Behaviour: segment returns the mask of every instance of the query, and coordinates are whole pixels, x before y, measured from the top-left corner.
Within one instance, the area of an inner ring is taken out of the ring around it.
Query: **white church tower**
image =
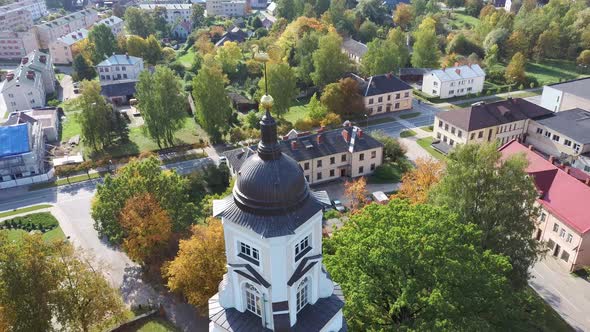
[[[267,111],[261,122],[261,139],[256,153],[244,162],[239,171],[232,195],[214,202],[213,209],[214,216],[221,218],[223,224],[227,262],[227,272],[219,286],[219,292],[209,300],[209,331],[331,331],[347,331],[342,311],[344,300],[340,287],[332,282],[322,263],[322,205],[308,186],[302,170],[295,160],[282,153],[277,138],[277,125],[270,113],[272,98],[266,94],[261,100],[261,104]],[[258,52],[256,59],[266,63],[269,55]]]

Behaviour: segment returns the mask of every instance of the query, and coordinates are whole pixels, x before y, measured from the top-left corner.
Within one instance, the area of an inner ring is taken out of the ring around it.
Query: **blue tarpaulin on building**
[[[0,126],[0,157],[4,157],[9,156],[25,153],[30,151],[29,144],[28,126],[27,122],[22,124],[7,126]]]

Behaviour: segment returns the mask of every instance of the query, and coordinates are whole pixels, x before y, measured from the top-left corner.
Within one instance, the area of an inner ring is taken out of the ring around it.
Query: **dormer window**
[[[254,248],[249,245],[242,242],[239,242],[239,252],[238,257],[239,257],[256,265],[259,265],[259,253],[258,249]]]
[[[295,245],[295,261],[297,261],[303,257],[311,250],[310,242],[311,244],[310,235],[308,235]]]

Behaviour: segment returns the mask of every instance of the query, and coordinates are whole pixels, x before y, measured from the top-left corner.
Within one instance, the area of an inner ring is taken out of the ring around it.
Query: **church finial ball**
[[[260,102],[261,105],[264,109],[269,110],[272,108],[274,102],[273,98],[269,95],[266,94],[262,96]]]

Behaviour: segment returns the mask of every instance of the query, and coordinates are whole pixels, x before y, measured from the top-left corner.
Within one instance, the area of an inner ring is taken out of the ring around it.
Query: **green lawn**
[[[415,132],[412,130],[405,130],[400,133],[400,137],[404,138],[409,137],[416,136],[416,132]]]
[[[284,119],[294,124],[298,120],[306,117],[308,113],[307,105],[309,101],[308,99],[302,99],[297,101],[294,105],[290,107],[288,112],[284,114]]]
[[[56,228],[47,232],[42,235],[43,239],[47,241],[58,240],[65,240],[65,236],[60,226]],[[0,230],[0,232],[5,232],[8,236],[8,240],[13,241],[20,241],[20,240],[24,234],[27,234],[27,232],[22,230]]]
[[[433,132],[433,126],[431,125],[429,126],[420,127],[420,129],[421,129],[428,132]]]
[[[48,204],[43,204],[39,205],[36,205],[23,208],[21,208],[9,211],[1,212],[0,214],[0,218],[12,216],[14,215],[33,211],[52,207],[52,205]]]
[[[188,68],[191,66],[194,60],[195,56],[195,52],[193,47],[190,47],[188,51],[184,55],[177,57],[177,61],[184,66]]]
[[[56,218],[50,212],[41,212],[24,216],[16,217],[15,218],[3,221],[2,224],[6,224],[12,221],[18,222],[21,225],[28,225],[26,224],[36,225],[36,228],[52,228],[51,230],[44,233],[42,237],[46,240],[66,239],[62,231]],[[6,229],[1,231],[6,233],[8,235],[8,239],[12,241],[19,241],[24,234],[28,233],[28,230],[18,229]]]
[[[140,332],[174,332],[179,331],[174,325],[167,321],[161,318],[154,318],[144,324],[136,330],[133,331]]]
[[[62,128],[61,129],[61,136],[60,141],[66,141],[76,135],[80,134],[81,130],[81,126],[77,118],[77,113],[72,113],[67,115],[64,119],[61,124]]]
[[[459,12],[456,12],[451,14],[452,19],[450,20],[458,27],[456,28],[463,29],[470,29],[474,28],[480,24],[480,20],[479,19]]]
[[[575,62],[573,61],[553,59],[549,59],[547,60],[543,60],[537,63],[531,60],[527,63],[525,68],[527,76],[531,76],[536,78],[540,86],[559,82],[560,80],[564,81],[579,78],[585,76],[579,72]],[[501,65],[497,65],[493,67],[505,69],[505,67]]]
[[[433,148],[431,145],[433,138],[431,137],[426,137],[417,140],[417,143],[426,150],[431,155],[435,158],[441,160],[445,160],[446,156],[441,153]]]
[[[416,117],[420,115],[422,113],[418,112],[413,112],[415,113],[409,113],[400,115],[399,117],[402,119],[408,119]]]
[[[402,176],[405,171],[411,167],[411,164],[405,160],[400,163],[390,163],[392,162],[385,163],[380,166],[376,168],[375,172],[367,178],[367,182],[375,184],[384,183],[396,183],[401,181]]]

